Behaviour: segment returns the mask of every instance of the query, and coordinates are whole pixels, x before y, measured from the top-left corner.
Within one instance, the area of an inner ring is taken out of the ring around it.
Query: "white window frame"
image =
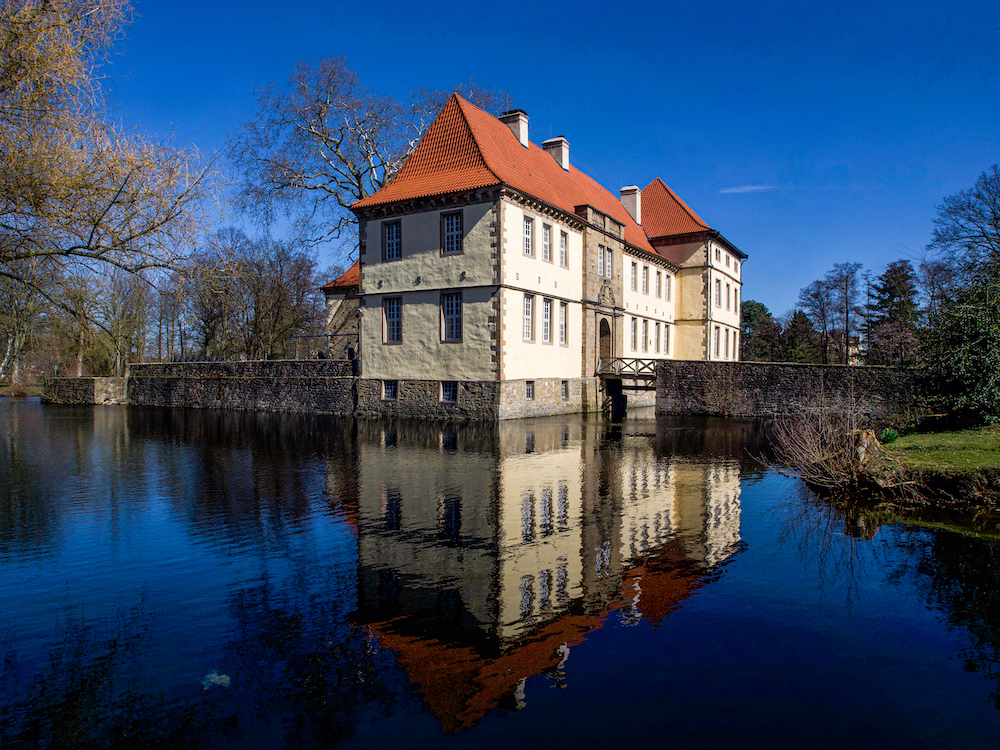
[[[534,295],[530,294],[524,294],[523,319],[523,341],[533,341],[533,309]]]
[[[654,328],[655,332],[654,340],[655,344],[654,346],[654,350],[657,354],[660,353],[660,341],[661,323],[656,321]]]
[[[612,251],[610,247],[605,249],[605,276],[610,279],[612,278]]]
[[[567,328],[568,306],[566,302],[560,302],[559,307],[559,342],[561,346],[567,344]]]
[[[672,287],[672,280],[673,276],[669,274],[666,277],[666,292],[665,299],[667,302],[671,301]]]
[[[635,352],[637,343],[637,335],[638,323],[636,318],[632,316],[631,321],[631,351]]]
[[[566,232],[560,232],[560,267],[567,267],[567,252],[568,236]]]
[[[656,273],[656,291],[655,293],[657,298],[662,298],[662,272],[658,270]]]
[[[533,219],[528,217],[524,217],[524,234],[523,238],[524,242],[524,255],[533,256]]]
[[[731,284],[727,283],[726,286],[726,307],[727,311],[731,311]]]
[[[598,251],[598,276],[602,277],[604,276],[605,254],[605,250],[603,246],[599,244]]]
[[[631,267],[631,290],[636,292],[637,288],[638,263],[632,262]]]
[[[715,306],[721,309],[721,280],[717,279],[715,281]]]
[[[715,325],[714,330],[714,356],[718,359],[720,352],[720,327]]]
[[[542,257],[543,261],[550,261],[551,257],[550,239],[551,237],[551,226],[542,224]]]
[[[642,268],[642,293],[648,295],[649,291],[649,267],[645,265]]]
[[[670,355],[670,325],[665,323],[664,328],[664,336],[663,353],[666,357]]]
[[[642,325],[642,350],[644,353],[648,351],[648,320],[643,318]]]
[[[542,335],[542,343],[550,343],[551,339],[551,318],[552,300],[549,298],[543,298]]]

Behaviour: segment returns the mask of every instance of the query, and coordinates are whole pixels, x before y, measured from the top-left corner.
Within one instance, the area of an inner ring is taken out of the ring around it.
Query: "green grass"
[[[40,396],[43,390],[41,386],[35,384],[19,385],[14,389],[8,383],[0,383],[0,397],[13,396]]]
[[[909,435],[900,438],[886,447],[889,453],[899,459],[906,468],[952,474],[971,472],[984,469],[1000,469],[1000,425],[960,431]]]

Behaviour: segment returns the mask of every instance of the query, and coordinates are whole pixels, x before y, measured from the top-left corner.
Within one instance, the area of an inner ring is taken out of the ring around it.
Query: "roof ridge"
[[[697,223],[705,227],[704,229],[713,230],[694,210],[690,208],[682,198],[678,195],[658,176],[653,181],[658,182],[665,188],[668,193],[691,218]]]
[[[490,163],[476,135],[476,132],[469,121],[468,116],[465,110],[465,106],[476,107],[472,103],[465,99],[455,91],[450,97],[455,99],[458,105],[462,121],[468,133],[476,147],[476,150],[485,167],[500,183],[504,182],[498,174],[496,169]]]

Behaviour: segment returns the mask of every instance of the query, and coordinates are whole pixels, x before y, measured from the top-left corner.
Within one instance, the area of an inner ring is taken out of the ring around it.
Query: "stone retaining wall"
[[[802,409],[827,405],[854,406],[862,417],[879,418],[909,413],[913,409],[916,390],[916,373],[912,370],[898,368],[746,362],[734,363],[666,360],[657,366],[656,412],[660,414],[750,417],[767,417],[793,414]]]
[[[165,363],[130,365],[126,401],[131,405],[240,409],[348,415],[355,410],[355,383],[350,362],[338,360],[284,360],[280,361]]]
[[[81,378],[49,378],[44,381],[42,400],[47,403],[73,405],[126,404],[126,379],[122,377],[83,377]]]
[[[441,385],[439,380],[397,380],[397,397],[393,399],[383,399],[383,381],[376,379],[359,379],[357,394],[357,412],[358,416],[375,417],[386,416],[451,419],[497,419],[498,411],[500,384],[494,381],[459,381],[458,402],[445,402],[441,400]]]

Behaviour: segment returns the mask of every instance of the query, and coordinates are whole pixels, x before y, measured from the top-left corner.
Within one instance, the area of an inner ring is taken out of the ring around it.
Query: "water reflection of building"
[[[525,679],[544,672],[559,683],[568,653],[613,613],[628,625],[644,618],[658,623],[703,584],[706,572],[733,554],[739,541],[739,466],[732,460],[700,461],[657,455],[651,434],[608,438],[601,423],[575,419],[442,429],[427,425],[397,428],[376,422],[359,426],[359,604],[355,617],[398,654],[398,661],[447,731],[473,725],[494,705],[522,706]]]

